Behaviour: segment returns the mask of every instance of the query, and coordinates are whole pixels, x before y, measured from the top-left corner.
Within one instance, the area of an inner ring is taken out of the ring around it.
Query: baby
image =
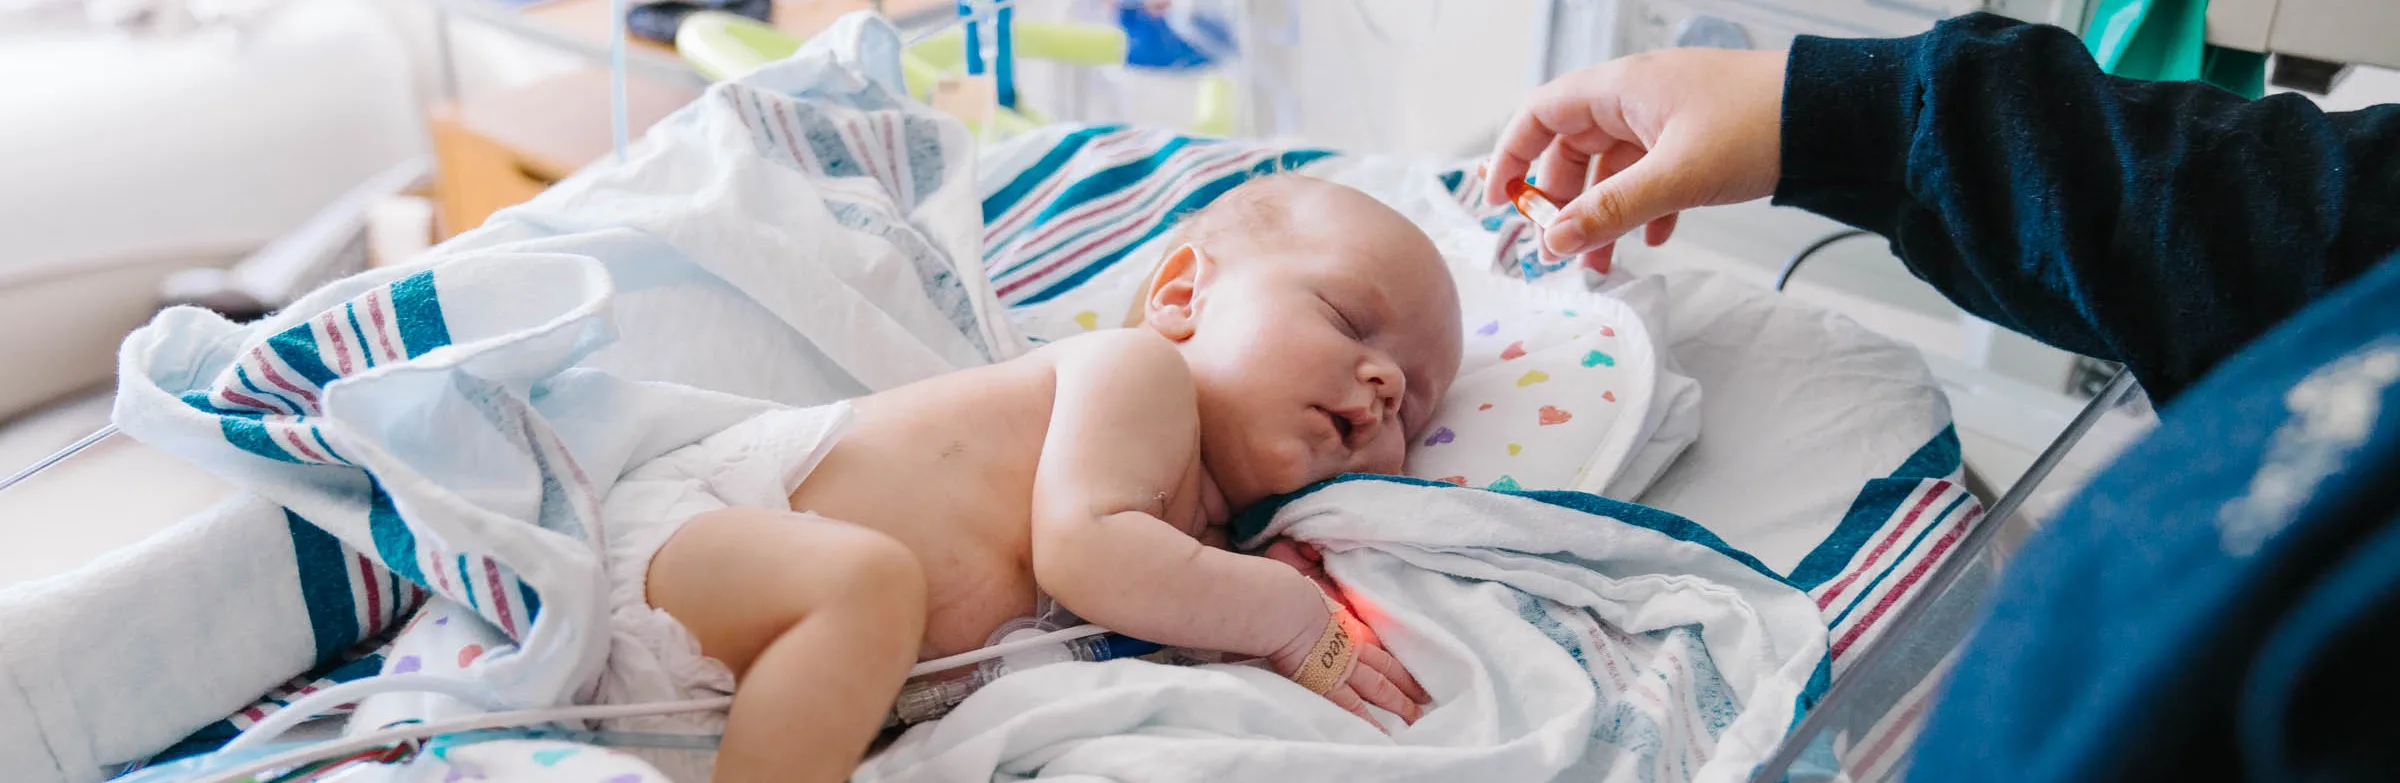
[[[615,702],[692,698],[733,691],[714,779],[842,781],[862,758],[914,662],[979,648],[1002,622],[1033,614],[1041,594],[1085,620],[1149,642],[1255,656],[1363,718],[1370,703],[1413,722],[1428,696],[1351,615],[1292,564],[1223,550],[1228,516],[1258,501],[1346,472],[1399,473],[1408,439],[1426,423],[1460,365],[1459,299],[1435,245],[1405,218],[1357,190],[1300,176],[1280,174],[1238,186],[1179,226],[1125,327],[1060,341],[1008,362],[957,372],[827,407],[770,413],[637,469],[610,495],[606,515],[615,633],[600,697]]]

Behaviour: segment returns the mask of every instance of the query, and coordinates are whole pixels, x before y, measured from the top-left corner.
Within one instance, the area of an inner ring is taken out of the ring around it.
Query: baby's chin
[[[1235,514],[1271,497],[1293,492],[1332,476],[1308,469],[1305,459],[1295,460],[1282,449],[1245,449],[1233,454],[1205,455],[1203,467],[1214,477],[1231,511]],[[1246,469],[1237,470],[1229,469],[1234,464]]]

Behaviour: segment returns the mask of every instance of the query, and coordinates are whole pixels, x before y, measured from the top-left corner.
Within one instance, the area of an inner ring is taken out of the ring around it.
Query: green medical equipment
[[[2085,27],[2085,43],[2103,70],[2111,75],[2157,81],[2203,80],[2249,98],[2261,97],[2264,89],[2264,54],[2220,47],[2206,44],[2206,0],[2098,0]]]
[[[686,19],[675,38],[678,53],[704,75],[715,80],[734,79],[775,60],[792,55],[803,41],[778,28],[736,15],[718,12],[699,12]],[[1122,30],[1102,25],[1070,23],[1015,22],[1013,55],[1079,67],[1123,66],[1126,61],[1129,41]],[[912,97],[928,101],[938,83],[966,75],[964,31],[954,27],[908,46],[901,56],[903,77]],[[1235,97],[1232,82],[1213,74],[1200,83],[1189,131],[1225,136],[1234,130]],[[992,129],[1004,137],[1050,123],[1049,117],[1022,103],[1014,107],[992,106]]]

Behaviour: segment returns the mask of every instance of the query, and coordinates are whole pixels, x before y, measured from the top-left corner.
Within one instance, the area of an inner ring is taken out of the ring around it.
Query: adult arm
[[[2251,101],[2199,82],[2157,83],[2101,74],[2079,41],[2061,29],[1976,15],[1949,21],[1918,37],[1882,40],[1799,39],[1787,60],[1777,203],[1800,207],[1891,238],[1895,251],[1912,270],[1970,313],[2068,350],[2125,362],[2155,399],[2169,398],[2255,337],[2400,248],[2400,105],[2329,114],[2296,94]]]

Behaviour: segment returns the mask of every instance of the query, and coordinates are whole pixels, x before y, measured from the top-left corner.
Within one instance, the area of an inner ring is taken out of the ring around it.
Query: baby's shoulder
[[[1057,366],[1117,374],[1158,375],[1164,380],[1190,381],[1190,372],[1174,342],[1147,328],[1118,328],[1089,332],[1048,344],[1024,357]]]

